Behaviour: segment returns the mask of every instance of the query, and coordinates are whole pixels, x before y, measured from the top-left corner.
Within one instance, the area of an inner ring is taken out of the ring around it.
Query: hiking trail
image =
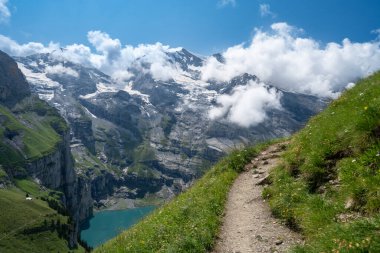
[[[269,206],[262,197],[263,185],[267,184],[267,179],[270,171],[278,164],[280,155],[284,149],[286,143],[278,143],[270,146],[263,151],[246,166],[244,171],[238,177],[231,188],[226,205],[222,226],[213,251],[211,253],[240,253],[263,252],[286,252],[289,248],[295,244],[302,243],[302,236],[291,230],[284,225],[277,219],[272,216]]]

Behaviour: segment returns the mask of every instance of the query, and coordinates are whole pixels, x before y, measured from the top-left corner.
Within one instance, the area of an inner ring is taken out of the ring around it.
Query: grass
[[[7,181],[6,189],[0,189],[0,252],[85,252],[80,246],[77,250],[70,250],[65,235],[71,227],[67,216],[60,215],[57,211],[51,208],[46,200],[56,203],[61,203],[62,193],[46,189],[41,189],[39,185],[27,178],[26,163],[42,157],[54,151],[62,140],[61,135],[67,130],[67,126],[56,110],[50,107],[44,102],[34,97],[28,97],[18,104],[11,110],[0,105],[0,181]],[[27,195],[32,197],[32,200],[26,200]]]
[[[60,136],[53,127],[52,124],[56,120],[55,116],[47,117],[43,117],[39,116],[34,112],[27,111],[23,113],[15,114],[8,109],[0,105],[0,115],[4,116],[5,119],[0,128],[2,133],[0,136],[3,139],[6,132],[9,132],[13,134],[12,140],[19,138],[22,143],[18,149],[2,141],[1,144],[0,156],[1,156],[0,162],[6,166],[23,166],[23,160],[27,159],[31,160],[39,158],[51,152],[61,140]]]
[[[64,252],[84,252],[81,248],[76,251],[70,251],[68,247],[67,242],[63,239],[59,238],[57,233],[49,230],[25,234],[24,230],[41,226],[46,219],[48,224],[53,220],[59,219],[62,223],[67,222],[67,218],[56,213],[56,211],[48,207],[47,203],[39,199],[33,198],[33,200],[29,201],[25,199],[26,193],[15,186],[11,188],[0,189],[0,204],[1,208],[0,217],[0,251],[5,253],[8,252]],[[24,186],[32,191],[33,186],[29,185],[25,182],[21,182]]]
[[[167,204],[157,209],[150,215],[141,222],[137,224],[114,239],[96,249],[95,252],[137,252],[141,253],[148,252],[208,252],[212,247],[220,225],[225,203],[229,189],[239,172],[243,170],[244,166],[265,146],[263,145],[255,148],[251,148],[233,152],[227,157],[221,161],[210,170],[189,189]]]
[[[304,234],[306,239],[306,245],[295,248],[294,252],[380,252],[380,246],[380,100],[380,73],[376,73],[370,77],[361,81],[353,88],[345,92],[324,111],[310,120],[306,127],[292,137],[290,145],[283,158],[284,162],[271,175],[272,185],[266,189],[263,194],[268,199],[273,212],[276,216],[284,220],[288,225]]]

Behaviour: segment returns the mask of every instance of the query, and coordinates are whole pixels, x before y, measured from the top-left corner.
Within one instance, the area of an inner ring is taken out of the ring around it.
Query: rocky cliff
[[[77,240],[79,233],[79,224],[88,218],[92,216],[92,206],[91,187],[89,182],[84,178],[77,176],[73,166],[73,162],[70,150],[70,137],[67,132],[62,135],[62,141],[60,141],[51,153],[32,161],[28,161],[26,165],[27,174],[42,185],[51,189],[62,191],[64,194],[62,197],[62,202],[72,218],[75,224],[75,228],[73,232],[70,236],[69,247],[73,247],[77,244]]]
[[[1,121],[0,132],[0,166],[12,180],[19,178],[29,178],[44,187],[62,192],[61,201],[74,222],[74,228],[71,233],[69,243],[70,247],[76,247],[79,230],[79,223],[92,215],[92,203],[90,182],[76,174],[70,148],[70,133],[65,121],[61,117],[56,109],[52,108],[45,102],[34,96],[30,96],[29,86],[14,60],[0,51],[0,117]]]
[[[116,195],[131,199],[146,197],[170,198],[177,192],[185,189],[196,178],[203,174],[206,168],[235,148],[274,138],[286,136],[301,128],[307,119],[324,108],[327,102],[316,97],[284,91],[269,85],[263,86],[257,76],[244,74],[227,82],[203,81],[200,77],[199,67],[203,65],[203,59],[181,48],[181,50],[167,52],[167,58],[179,68],[179,72],[167,81],[157,80],[147,71],[140,71],[134,68],[128,69],[133,75],[128,82],[118,82],[98,70],[65,60],[61,53],[39,54],[16,58],[20,68],[32,86],[33,92],[59,110],[60,114],[69,122],[72,130],[71,139],[71,147],[75,160],[75,168],[77,173],[87,178],[91,183],[92,197],[101,205],[109,196]],[[238,91],[249,87],[253,84],[276,93],[280,98],[279,107],[266,110],[265,120],[255,125],[244,127],[229,121],[227,116],[214,119],[209,118],[210,110],[219,106],[218,101],[221,96],[232,96]],[[50,69],[59,66],[64,66],[65,71],[52,73]],[[150,67],[148,63],[138,62],[137,65]]]
[[[24,76],[19,69],[15,61],[6,54],[0,50],[0,103],[10,107],[17,103],[20,100],[25,97],[30,95],[30,91],[28,83],[26,81]]]

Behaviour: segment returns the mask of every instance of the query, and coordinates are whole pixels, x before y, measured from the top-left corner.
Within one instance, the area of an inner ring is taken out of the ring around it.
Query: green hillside
[[[285,221],[290,226],[304,234],[306,238],[306,245],[298,247],[294,252],[380,252],[380,72],[368,78],[361,81],[353,88],[347,91],[324,111],[311,119],[304,129],[292,137],[290,146],[283,158],[283,164],[272,173],[272,185],[265,190],[264,196],[268,198],[271,207],[274,214]]]
[[[63,216],[57,213],[57,211],[49,207],[47,202],[36,198],[40,195],[50,194],[48,192],[40,191],[38,185],[34,184],[30,181],[24,180],[23,185],[28,184],[28,188],[36,194],[31,195],[33,200],[26,200],[26,192],[17,187],[11,187],[4,189],[0,189],[0,205],[1,209],[0,216],[0,252],[69,252],[68,246],[63,234],[64,232],[62,227],[69,226],[67,216]],[[70,252],[84,252],[81,248],[80,250]],[[62,232],[57,232],[62,230]]]
[[[282,219],[287,225],[303,234],[306,241],[305,245],[296,247],[294,252],[380,252],[380,89],[380,72],[366,79],[361,81],[353,88],[345,92],[324,111],[310,120],[307,126],[290,139],[290,146],[283,156],[281,165],[273,171],[270,177],[271,183],[263,192],[264,197],[268,198],[273,214]],[[211,249],[220,224],[220,219],[229,188],[240,171],[261,148],[250,148],[230,155],[214,167],[191,188],[132,228],[95,250],[95,252],[206,252]]]
[[[220,224],[225,202],[229,188],[238,174],[244,167],[264,146],[234,152],[216,165],[199,180],[187,191],[181,194],[171,202],[156,210],[152,214],[132,228],[123,233],[114,239],[96,249],[95,252],[137,252],[141,253],[148,252],[205,252],[211,249]]]
[[[50,153],[54,151],[61,140],[60,134],[67,130],[66,124],[57,111],[49,106],[44,102],[35,97],[28,97],[11,109],[0,105],[0,234],[0,252],[37,252],[74,252],[69,249],[67,241],[69,231],[73,225],[65,214],[60,200],[62,193],[44,188],[32,181],[28,176],[25,166],[26,162],[32,161]],[[27,196],[31,197],[31,200],[26,200]],[[84,252],[81,247],[78,252]]]
[[[60,134],[64,132],[67,127],[64,121],[59,115],[57,111],[49,106],[44,102],[34,97],[28,97],[18,104],[12,111],[6,107],[0,105],[0,119],[1,123],[0,128],[0,162],[6,170],[13,170],[21,168],[26,160],[34,160],[52,152],[61,140]]]

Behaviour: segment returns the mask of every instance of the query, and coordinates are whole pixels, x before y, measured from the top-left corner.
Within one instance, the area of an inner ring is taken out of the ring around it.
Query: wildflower
[[[368,108],[368,106],[366,106],[365,105],[364,110],[367,110]]]
[[[356,159],[354,159],[353,158],[352,163],[356,162]]]

